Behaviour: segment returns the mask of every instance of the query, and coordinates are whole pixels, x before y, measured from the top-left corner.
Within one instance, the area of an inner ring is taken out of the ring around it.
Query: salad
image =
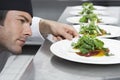
[[[88,22],[96,20],[98,22],[96,23],[101,23],[102,22],[100,18],[98,18],[97,14],[92,13],[90,14],[86,14],[82,16],[79,20],[80,24],[81,22],[84,23],[88,23]]]
[[[97,17],[99,16],[92,11],[95,10],[94,5],[93,7],[93,3],[87,2],[85,3],[83,3],[82,6],[83,10],[79,13],[83,15],[82,16],[79,21],[79,22],[88,23],[90,21],[94,21],[95,18],[99,24],[101,21],[102,20]]]
[[[82,6],[83,10],[79,13],[82,14],[89,14],[93,13],[93,9],[94,11],[95,9],[93,5],[93,3],[87,2],[85,3],[83,3]]]
[[[84,2],[82,5],[82,7],[88,9],[95,10],[93,3],[89,2]]]
[[[106,35],[110,35],[110,33],[108,33],[103,29],[101,29],[98,25],[97,26],[95,22],[91,22],[88,24],[81,24],[81,27],[79,33],[84,35],[88,34],[89,35],[99,36]]]
[[[109,49],[104,47],[104,42],[98,39],[94,36],[86,35],[82,36],[81,38],[79,38],[77,42],[73,42],[71,45],[73,49],[76,49],[80,51],[78,52],[79,51],[76,52],[78,55],[87,57],[94,56],[109,56],[112,54],[109,54]]]

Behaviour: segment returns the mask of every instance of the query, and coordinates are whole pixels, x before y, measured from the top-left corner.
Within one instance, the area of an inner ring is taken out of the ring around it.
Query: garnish
[[[85,3],[83,3],[82,6],[83,10],[79,13],[82,14],[89,14],[93,13],[93,9],[94,11],[95,9],[93,5],[93,3],[87,2]]]
[[[94,5],[93,7],[93,3],[87,2],[85,3],[83,3],[82,6],[83,10],[82,8],[82,11],[79,13],[83,15],[82,16],[79,21],[80,22],[84,23],[88,23],[90,21],[94,21],[95,18],[99,24],[101,21],[102,20],[97,17],[99,16],[92,11],[95,10]]]
[[[90,14],[86,14],[81,17],[79,21],[81,24],[81,22],[84,23],[89,23],[87,22],[92,21],[96,20],[98,24],[99,23],[102,22],[101,19],[98,18],[97,14],[92,13]]]
[[[81,27],[79,33],[85,35],[87,34],[90,35],[100,36],[105,35],[110,35],[110,33],[108,33],[103,29],[102,29],[97,25],[96,24],[94,20],[93,22],[91,22],[88,24],[81,24]]]
[[[79,52],[75,52],[78,54],[82,56],[86,56],[87,57],[92,56],[96,56],[100,54],[102,54],[102,56],[110,56],[109,51],[109,49],[104,47],[104,42],[98,39],[94,36],[86,35],[82,36],[81,38],[79,38],[77,42],[73,42],[72,45],[73,49],[77,49],[81,51]]]

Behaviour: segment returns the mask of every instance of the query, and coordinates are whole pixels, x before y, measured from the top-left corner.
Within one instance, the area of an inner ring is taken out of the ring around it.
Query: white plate
[[[103,20],[101,20],[102,22],[98,24],[117,24],[118,20],[117,19],[113,17],[104,16],[99,16],[99,18]],[[68,22],[74,24],[79,24],[79,20],[81,17],[82,16],[77,16],[75,17],[69,17],[65,20]]]
[[[119,37],[120,35],[120,27],[108,25],[98,25],[100,28],[105,30],[106,32],[111,34],[112,35],[108,35],[98,36],[100,37],[104,37],[108,38],[113,37]],[[78,33],[80,29],[80,25],[73,25],[73,26],[77,31]]]
[[[108,39],[102,39],[100,40],[104,41],[105,45],[105,47],[109,48],[110,52],[110,53],[114,54],[114,56],[110,56],[98,57],[86,57],[78,55],[75,53],[71,51],[72,46],[71,48],[71,42],[73,41],[64,40],[54,43],[51,45],[50,49],[53,54],[59,57],[70,61],[82,63],[95,64],[119,64],[120,62],[120,41]]]
[[[107,10],[107,7],[103,6],[100,6],[94,5],[94,8],[97,10]],[[82,6],[73,6],[72,9],[79,9],[79,10],[83,9]]]
[[[102,15],[106,16],[110,15],[108,13],[104,11],[100,11],[94,10],[93,12],[98,15]],[[79,15],[77,16],[81,15],[80,12],[82,11],[78,10],[73,10],[69,12],[71,15]]]

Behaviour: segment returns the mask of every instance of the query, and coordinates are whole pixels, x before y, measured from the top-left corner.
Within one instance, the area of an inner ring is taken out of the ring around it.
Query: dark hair
[[[8,10],[0,10],[0,25],[4,25],[4,21],[6,17]]]

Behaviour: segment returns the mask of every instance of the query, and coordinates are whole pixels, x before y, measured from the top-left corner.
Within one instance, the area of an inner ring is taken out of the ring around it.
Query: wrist
[[[39,29],[42,34],[47,34],[51,33],[50,26],[51,28],[49,21],[45,19],[41,19],[39,23]]]

